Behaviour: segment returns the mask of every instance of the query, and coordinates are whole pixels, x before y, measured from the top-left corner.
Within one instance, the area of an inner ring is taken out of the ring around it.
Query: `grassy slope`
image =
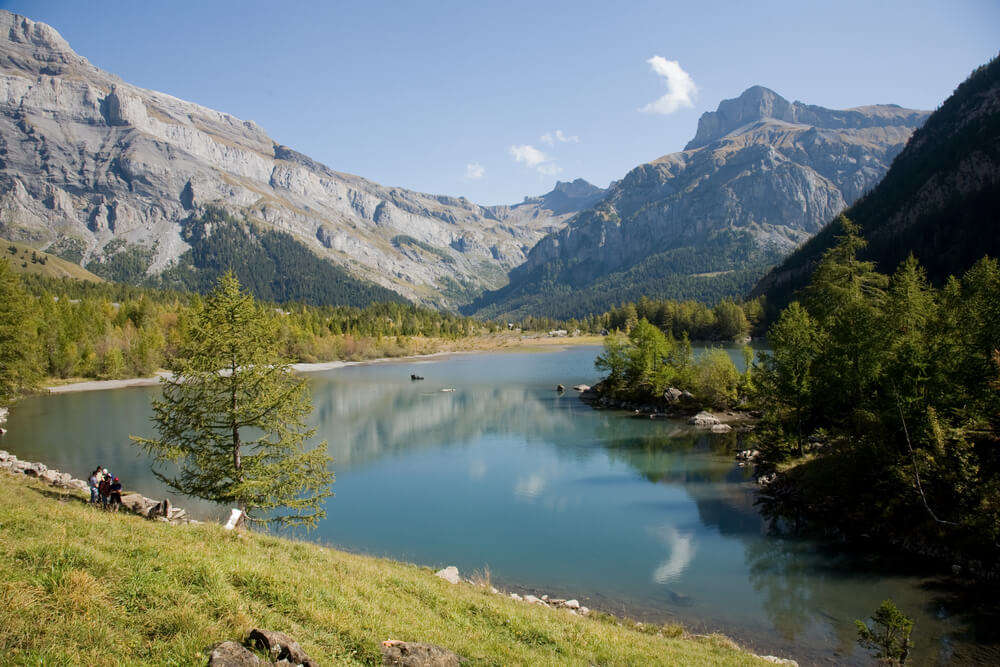
[[[39,274],[55,278],[62,278],[66,277],[81,280],[87,280],[95,282],[102,282],[102,279],[77,264],[64,260],[54,255],[37,250],[27,245],[0,239],[0,257],[7,257],[14,272],[24,274]],[[31,262],[32,251],[38,256],[47,258],[45,264]],[[17,251],[16,255],[9,252],[9,246],[15,246]]]
[[[734,649],[725,638],[687,639],[670,635],[666,629],[638,628],[608,617],[585,618],[517,602],[470,585],[450,585],[423,568],[261,535],[227,533],[215,525],[170,526],[123,514],[107,514],[86,506],[76,495],[60,502],[61,492],[0,471],[0,654],[5,662],[39,664],[205,664],[205,648],[224,639],[242,640],[254,625],[290,633],[320,664],[347,663],[380,664],[379,642],[388,638],[437,643],[482,664],[663,664],[745,665],[766,663]]]

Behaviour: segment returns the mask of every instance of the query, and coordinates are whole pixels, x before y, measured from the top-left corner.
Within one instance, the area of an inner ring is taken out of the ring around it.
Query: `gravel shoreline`
[[[110,380],[94,380],[47,387],[43,390],[50,394],[55,394],[116,389],[134,387],[154,386],[158,385],[162,377],[173,377],[169,371],[161,371],[150,377]],[[473,354],[481,351],[443,351],[433,353],[400,357],[386,357],[360,361],[336,361],[312,363],[296,363],[291,365],[292,370],[298,373],[306,373],[319,372],[353,366],[419,360],[464,354]]]

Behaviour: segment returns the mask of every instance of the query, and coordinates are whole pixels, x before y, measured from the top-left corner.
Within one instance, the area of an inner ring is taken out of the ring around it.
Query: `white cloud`
[[[466,180],[481,180],[485,175],[485,168],[477,162],[473,162],[466,165],[465,176]]]
[[[580,141],[579,137],[575,135],[565,135],[562,130],[557,130],[551,133],[546,133],[540,137],[541,142],[553,147],[556,143],[579,143]]]
[[[655,74],[663,78],[668,91],[660,98],[640,108],[641,112],[661,114],[670,114],[683,107],[693,107],[693,99],[697,92],[697,88],[691,76],[683,70],[677,61],[671,61],[657,55],[647,60]]]
[[[507,152],[518,162],[533,168],[551,159],[545,153],[530,145],[511,145]]]
[[[562,171],[555,163],[552,158],[540,150],[530,145],[513,145],[509,147],[508,152],[518,163],[522,163],[529,167],[537,170],[540,174],[549,176],[554,175]]]

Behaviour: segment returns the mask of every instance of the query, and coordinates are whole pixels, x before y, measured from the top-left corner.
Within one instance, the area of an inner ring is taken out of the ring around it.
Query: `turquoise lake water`
[[[865,654],[856,649],[853,619],[867,616],[888,596],[916,620],[916,664],[1000,662],[995,624],[946,581],[830,551],[813,542],[772,536],[753,506],[755,485],[748,471],[734,464],[738,434],[710,435],[679,422],[639,419],[620,411],[596,411],[580,402],[575,391],[557,394],[555,385],[591,384],[600,378],[592,366],[598,347],[572,347],[565,350],[458,355],[445,358],[363,365],[308,375],[319,438],[328,440],[337,477],[323,524],[303,538],[347,549],[437,567],[456,565],[465,577],[488,567],[495,583],[510,590],[577,598],[586,606],[648,620],[681,622],[695,631],[722,631],[756,651],[792,657],[805,664],[867,664]],[[156,387],[30,397],[16,406],[0,448],[82,477],[98,463],[112,469],[128,487],[154,497],[170,496],[175,503],[206,517],[226,510],[170,493],[151,476],[148,463],[129,442],[129,434],[152,435],[149,404]],[[410,372],[427,378],[411,383]]]

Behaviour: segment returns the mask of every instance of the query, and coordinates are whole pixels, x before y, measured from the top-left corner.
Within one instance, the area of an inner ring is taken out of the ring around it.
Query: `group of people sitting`
[[[118,511],[122,503],[121,494],[123,488],[118,477],[113,476],[107,469],[99,466],[92,473],[88,479],[88,483],[91,495],[90,502],[95,505],[100,503],[102,508]]]

